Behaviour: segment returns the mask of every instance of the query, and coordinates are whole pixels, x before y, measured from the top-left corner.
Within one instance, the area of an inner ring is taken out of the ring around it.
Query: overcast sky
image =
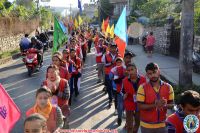
[[[72,5],[71,6],[74,7],[78,7],[78,0],[52,0],[48,3],[43,3],[42,6],[43,4],[52,6],[57,7],[70,7],[70,5],[71,3]],[[89,0],[81,0],[82,2],[82,6],[84,3],[88,3],[91,1]],[[12,2],[15,0],[8,0]]]

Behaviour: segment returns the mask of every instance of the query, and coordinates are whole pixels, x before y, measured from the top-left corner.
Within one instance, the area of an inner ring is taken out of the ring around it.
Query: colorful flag
[[[75,17],[74,24],[74,25],[77,30],[78,26],[78,22],[76,18]]]
[[[61,27],[59,22],[55,16],[54,19],[54,36],[53,47],[52,51],[53,53],[57,51],[63,43],[67,40],[67,36],[66,36]]]
[[[110,35],[110,25],[108,24],[106,31],[106,35],[107,37],[109,33]]]
[[[119,18],[114,30],[115,35],[119,37],[115,40],[116,45],[117,44],[119,52],[121,53],[121,57],[122,55],[123,57],[125,52],[126,46],[128,43],[127,28],[126,12],[126,8],[125,6]]]
[[[105,32],[104,23],[104,19],[102,23],[101,29],[103,33]]]
[[[62,30],[65,34],[67,34],[68,30],[67,28],[61,20],[59,23]]]
[[[80,15],[78,16],[79,26],[81,25],[83,21]]]
[[[127,41],[128,36],[127,35],[127,28],[126,13],[126,8],[125,6],[121,14],[115,27],[114,34],[115,32],[115,36],[116,35],[125,42],[127,43],[125,44],[129,43]]]
[[[109,24],[109,16],[104,22],[104,29],[106,33],[106,30]]]
[[[114,23],[111,27],[110,31],[111,37],[112,38],[114,38]]]
[[[82,14],[82,9],[81,2],[82,1],[78,0],[78,6],[80,14]]]
[[[21,113],[19,109],[14,102],[7,92],[6,92],[4,88],[0,83],[0,97],[1,95],[0,102],[0,133],[7,133],[11,132],[12,129],[17,121],[20,119]]]
[[[72,32],[74,23],[73,20],[72,16],[70,16],[69,27],[69,32],[71,33]]]
[[[114,40],[114,41],[118,48],[119,52],[119,53],[123,58],[124,56],[126,47],[126,43],[121,39],[118,37],[117,36]]]

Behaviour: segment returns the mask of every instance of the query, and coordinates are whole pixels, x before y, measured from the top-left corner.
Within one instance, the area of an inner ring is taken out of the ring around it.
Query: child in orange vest
[[[62,57],[62,53],[61,55],[57,54],[54,54],[52,58],[52,64],[56,65],[59,69],[59,73],[61,78],[68,80],[70,79],[70,75],[68,69],[67,68],[62,66],[63,64],[62,65],[63,62]]]
[[[95,47],[96,60],[98,72],[98,78],[99,78],[97,82],[97,83],[101,83],[101,82],[103,78],[104,72],[103,67],[104,69],[104,65],[101,60],[103,55],[106,51],[106,47],[107,46],[103,45],[104,41],[103,38],[100,38],[97,45]]]
[[[110,47],[110,51],[104,55],[103,54],[102,61],[104,64],[105,80],[105,84],[108,94],[109,101],[109,105],[108,108],[110,108],[112,104],[113,94],[113,89],[112,82],[109,77],[109,75],[111,71],[112,68],[115,67],[115,60],[117,57],[121,57],[120,56],[117,51],[117,45],[113,43],[112,43]]]
[[[114,83],[116,87],[114,90],[115,98],[115,115],[118,114],[118,124],[120,127],[121,123],[123,110],[123,101],[122,99],[123,95],[121,91],[122,87],[122,80],[124,79],[125,75],[124,76],[125,68],[123,65],[123,59],[121,57],[117,57],[115,61],[116,62],[116,66],[113,68],[111,70],[110,76],[111,76]]]
[[[136,64],[128,64],[127,68],[126,69],[128,73],[128,76],[124,78],[123,82],[124,100],[124,107],[126,111],[126,121],[127,133],[136,133],[138,131],[139,125],[139,112],[137,108],[136,96],[137,94],[138,87],[144,83],[146,83],[146,78],[143,76],[138,74],[138,71],[135,65]],[[133,117],[135,117],[135,124],[133,127]]]
[[[166,122],[168,133],[184,133],[189,132],[185,130],[183,126],[184,124],[184,118],[188,115],[195,115],[200,121],[200,94],[197,92],[192,90],[188,90],[184,92],[183,92],[180,97],[180,103],[179,101],[180,107],[179,105],[178,110],[167,118]],[[200,133],[200,127],[198,128],[196,127],[196,133]],[[194,127],[197,126],[197,124],[200,124],[200,123],[195,123]]]
[[[69,118],[70,111],[68,103],[70,96],[70,89],[67,81],[59,76],[59,72],[58,68],[54,65],[50,65],[47,69],[47,79],[44,81],[43,82],[42,86],[47,86],[48,89],[50,89],[53,95],[51,103],[55,105],[60,107],[64,116],[65,116],[65,124],[67,124],[66,121],[68,121],[68,116]]]
[[[82,68],[81,60],[80,58],[76,56],[76,52],[75,49],[70,49],[70,56],[71,60],[69,66],[69,71],[71,74],[72,75],[70,79],[70,99],[69,103],[71,106],[71,99],[74,92],[75,92],[75,98],[79,95],[78,84],[78,80],[81,76],[81,66]]]
[[[61,109],[57,106],[52,105],[50,101],[51,100],[51,96],[52,94],[50,90],[46,88],[42,87],[43,88],[38,89],[36,93],[36,101],[35,105],[26,112],[26,115],[27,117],[33,114],[38,113],[47,119],[47,128],[50,133],[54,132],[55,131],[59,128],[62,128],[63,126],[63,117]]]
[[[30,133],[34,131],[37,131],[37,133],[49,133],[49,131],[47,129],[47,125],[46,121],[47,122],[46,118],[41,115],[37,113],[33,114],[27,117],[24,122],[24,133],[28,133],[26,132]]]

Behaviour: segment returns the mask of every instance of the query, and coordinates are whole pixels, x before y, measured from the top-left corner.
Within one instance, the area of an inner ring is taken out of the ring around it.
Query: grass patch
[[[20,52],[20,50],[18,49],[14,50],[1,53],[0,54],[0,59],[2,59],[8,57],[9,57]]]

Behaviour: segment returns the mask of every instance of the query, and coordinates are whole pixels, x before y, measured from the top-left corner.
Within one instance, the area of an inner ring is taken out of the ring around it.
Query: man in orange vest
[[[171,85],[165,82],[160,79],[160,71],[158,65],[154,63],[148,63],[145,69],[146,70],[146,74],[150,81],[140,86],[137,93],[137,102],[140,112],[140,118],[141,132],[144,133],[166,133],[166,127],[165,122],[166,118],[167,110],[173,108],[174,104],[174,93],[173,89]]]
[[[184,118],[188,115],[193,115],[197,116],[198,119],[200,119],[200,94],[197,92],[192,90],[188,90],[188,91],[183,92],[180,97],[180,106],[177,111],[168,117],[166,122],[168,131],[168,133],[186,133],[186,132],[183,125],[184,125]],[[200,133],[200,127],[199,127],[196,132],[196,133]]]
[[[117,57],[121,57],[120,56],[117,51],[117,45],[115,43],[111,43],[110,46],[110,51],[103,55],[102,59],[102,63],[104,63],[105,80],[105,85],[108,93],[109,101],[109,105],[108,107],[110,108],[112,104],[113,93],[112,91],[113,89],[112,82],[109,77],[109,75],[111,71],[112,68],[115,67],[115,61]]]

